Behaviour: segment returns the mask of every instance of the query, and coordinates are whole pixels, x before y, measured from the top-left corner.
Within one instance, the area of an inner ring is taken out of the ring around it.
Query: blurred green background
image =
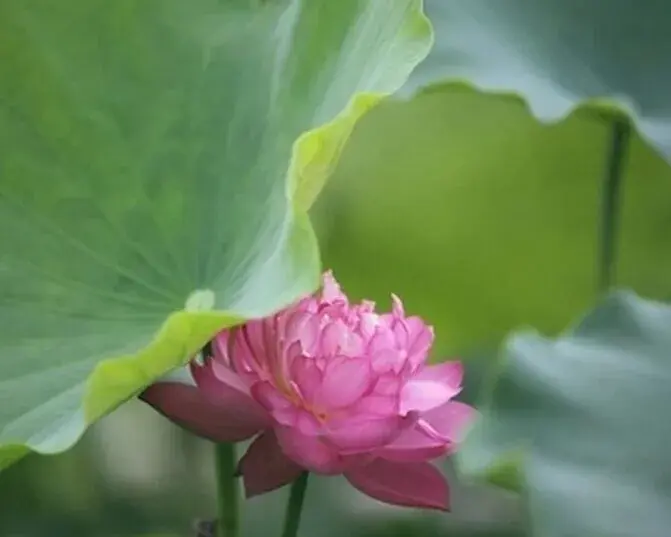
[[[476,402],[478,387],[494,349],[510,330],[531,326],[551,335],[561,330],[594,302],[602,176],[609,132],[608,118],[580,110],[556,125],[540,125],[517,99],[484,95],[459,85],[437,88],[412,101],[384,104],[364,119],[350,141],[338,169],[312,212],[322,246],[324,265],[332,269],[352,296],[373,298],[386,308],[390,291],[402,296],[410,313],[422,315],[437,328],[436,358],[458,354],[470,359],[466,400]],[[214,513],[211,447],[207,442],[189,436],[135,400],[94,426],[74,450],[55,457],[29,457],[0,475],[0,535],[10,537],[133,536],[174,537],[191,535],[192,520]],[[452,474],[452,514],[443,515],[388,508],[362,496],[337,478],[313,478],[301,534],[307,537],[372,536],[520,537],[523,510],[516,498],[498,490],[462,482]],[[671,216],[666,200],[671,194],[668,166],[638,138],[631,144],[619,240],[618,283],[649,297],[670,298],[671,238],[666,232]],[[247,502],[245,509],[246,535],[277,536],[286,490]]]

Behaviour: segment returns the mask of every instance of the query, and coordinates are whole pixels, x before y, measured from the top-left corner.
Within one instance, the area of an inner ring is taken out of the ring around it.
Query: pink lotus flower
[[[258,434],[239,464],[248,497],[263,493],[292,482],[305,470],[328,475],[342,474],[359,490],[378,500],[397,505],[449,509],[448,485],[443,476],[429,461],[453,452],[474,412],[470,406],[451,400],[461,391],[462,369],[460,362],[426,365],[427,355],[433,341],[433,332],[419,317],[406,317],[400,300],[394,295],[392,313],[376,314],[373,303],[350,304],[329,271],[325,276],[321,294],[309,297],[271,317],[221,332],[213,342],[214,356],[202,363],[192,362],[190,368],[196,386],[172,381],[156,383],[144,392],[143,399],[180,424],[201,435],[219,442],[237,442]]]

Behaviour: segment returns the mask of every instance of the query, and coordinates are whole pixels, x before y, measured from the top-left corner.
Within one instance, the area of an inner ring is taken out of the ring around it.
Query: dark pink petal
[[[322,384],[316,395],[315,404],[326,409],[335,409],[350,406],[370,390],[373,379],[369,361],[365,359],[337,357],[329,361],[324,372]]]
[[[264,320],[252,320],[243,325],[235,336],[243,339],[250,353],[250,361],[258,367],[264,369],[267,365],[266,361],[267,350],[265,346],[266,342],[264,336]]]
[[[393,462],[399,462],[403,463],[416,462],[429,462],[440,458],[448,454],[453,447],[451,444],[435,444],[437,445],[419,448],[407,449],[398,449],[391,447],[382,449],[375,452],[378,457]]]
[[[446,480],[437,468],[426,462],[412,463],[396,463],[377,459],[365,466],[348,471],[345,475],[352,485],[365,494],[380,501],[394,505],[434,509],[449,511],[449,488]]]
[[[452,446],[450,442],[442,439],[429,436],[416,424],[413,427],[405,431],[391,443],[376,452],[380,457],[391,461],[410,462],[417,462],[430,461],[448,453]]]
[[[190,369],[194,380],[200,391],[212,402],[230,408],[230,413],[243,423],[255,423],[261,425],[268,424],[268,414],[250,395],[247,388],[237,376],[229,369],[213,360],[209,360],[203,367],[195,362],[190,362]]]
[[[224,397],[214,400],[197,387],[180,383],[167,382],[153,384],[141,394],[140,398],[174,422],[198,435],[217,442],[235,442],[247,439],[257,433],[269,423],[267,416],[257,412],[252,400],[236,391],[229,392],[230,398]]]
[[[243,396],[249,399],[249,392],[247,387],[238,374],[225,365],[215,360],[210,359],[206,361],[203,366],[195,361],[189,362],[189,369],[196,385],[210,397],[216,399],[223,397],[227,399],[236,396],[228,392],[237,392],[238,396]]]
[[[205,357],[205,359],[213,358],[216,360],[221,362],[226,365],[230,365],[231,361],[229,355],[229,345],[232,334],[232,330],[223,330],[216,335],[212,342],[212,345],[214,353],[214,357]]]
[[[276,421],[281,424],[290,426],[296,425],[298,408],[290,401],[269,382],[264,381],[254,384],[251,389],[251,395],[272,417]]]
[[[232,369],[228,366],[216,360],[212,360],[204,366],[192,365],[191,370],[195,380],[196,375],[209,368],[210,372],[215,377],[218,382],[223,383],[245,394],[249,394],[249,389],[243,378],[243,376]],[[201,376],[201,382],[206,383],[208,382]]]
[[[232,348],[229,353],[229,357],[231,362],[231,368],[239,374],[248,373],[252,373],[258,375],[260,365],[254,357],[243,327],[234,328],[230,330],[233,343]]]
[[[255,439],[239,462],[238,471],[242,475],[244,484],[246,497],[248,498],[274,490],[292,482],[302,473],[303,469],[284,454],[278,444],[275,433],[271,430],[265,432]]]
[[[284,453],[301,466],[313,472],[329,475],[340,474],[344,466],[344,459],[339,455],[337,450],[323,442],[319,437],[304,435],[294,427],[276,427],[275,431],[279,443]]]
[[[270,382],[266,381],[254,383],[250,390],[252,397],[269,412],[278,409],[285,409],[294,406],[292,402]]]

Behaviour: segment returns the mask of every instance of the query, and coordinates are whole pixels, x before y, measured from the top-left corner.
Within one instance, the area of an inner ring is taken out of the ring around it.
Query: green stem
[[[304,472],[291,486],[290,495],[285,513],[284,528],[283,527],[282,537],[296,537],[298,532],[309,474],[308,472]]]
[[[236,476],[236,468],[237,464],[236,457],[235,444],[217,444],[215,449],[216,474],[218,490],[218,518],[216,526],[217,530],[217,537],[239,537],[239,503],[238,480]]]
[[[610,289],[615,279],[615,270],[617,251],[616,245],[619,222],[619,213],[621,192],[629,140],[631,133],[631,127],[629,121],[625,118],[618,117],[613,120],[602,193],[600,232],[600,252],[598,264],[598,278],[597,282],[599,293],[605,293]]]

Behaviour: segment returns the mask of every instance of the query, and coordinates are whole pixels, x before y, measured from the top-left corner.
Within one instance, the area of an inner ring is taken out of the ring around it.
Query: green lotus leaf
[[[479,92],[460,83],[436,87],[408,101],[389,100],[364,117],[348,143],[335,172],[313,210],[325,264],[333,269],[346,290],[357,298],[370,298],[387,307],[392,290],[402,298],[408,311],[420,315],[436,327],[435,359],[497,347],[510,331],[529,326],[548,334],[557,334],[596,302],[605,177],[613,127],[583,107],[556,124],[538,123],[519,98]],[[671,168],[635,131],[630,138],[622,181],[617,232],[614,284],[661,301],[671,297],[671,235],[667,232],[671,214]]]
[[[671,44],[671,5],[657,0],[610,0],[607,4],[577,0],[549,0],[532,3],[522,0],[503,0],[494,2],[486,0],[427,0],[427,12],[435,27],[436,45],[428,59],[420,67],[407,86],[408,91],[440,81],[467,81],[484,90],[514,92],[524,97],[537,118],[548,121],[559,120],[582,103],[589,101],[600,108],[625,110],[634,118],[642,135],[670,160],[671,156],[671,107],[668,96],[671,91],[671,71],[668,65],[668,49]]]
[[[306,211],[329,174],[358,117],[403,83],[412,69],[426,54],[433,38],[419,0],[317,0],[313,1],[103,0],[4,0],[0,5],[0,359],[0,468],[29,451],[54,454],[72,445],[88,425],[194,354],[216,330],[278,309],[317,287],[320,269],[316,242]]]
[[[482,408],[482,415],[471,431],[458,457],[461,470],[469,476],[492,477],[501,484],[511,485],[515,481],[510,473],[504,484],[500,478],[502,468],[517,463],[517,484],[522,486],[528,506],[531,534],[552,537],[586,536],[593,537],[631,536],[660,537],[667,534],[671,521],[668,500],[671,495],[671,482],[668,478],[670,427],[665,414],[671,402],[668,386],[671,379],[671,307],[665,304],[646,301],[629,292],[618,292],[607,298],[572,330],[556,340],[529,333],[514,335],[506,343],[499,375],[490,398]]]

